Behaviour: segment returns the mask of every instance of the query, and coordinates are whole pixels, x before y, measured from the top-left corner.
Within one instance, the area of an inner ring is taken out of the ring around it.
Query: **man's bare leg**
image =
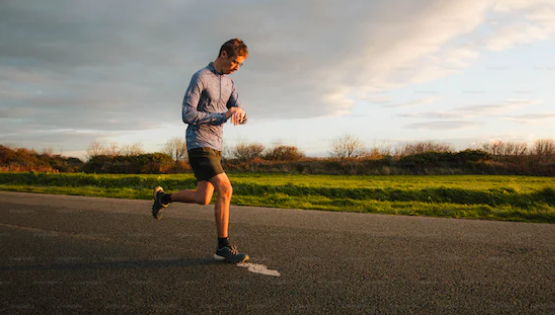
[[[232,192],[232,187],[228,177],[225,173],[221,173],[209,179],[211,181],[199,181],[197,184],[197,188],[193,190],[182,190],[171,194],[171,202],[191,203],[195,203],[203,205],[208,205],[212,198],[214,191],[216,191],[218,195],[215,206],[215,215],[218,238],[228,238],[229,213],[229,209]]]
[[[199,181],[197,184],[197,188],[192,190],[183,190],[170,194],[165,194],[163,189],[160,185],[154,189],[154,202],[152,208],[152,213],[155,219],[160,220],[163,216],[164,208],[167,208],[170,202],[195,203],[202,205],[208,205],[212,198],[214,191],[214,186],[208,181]]]
[[[232,187],[228,177],[225,173],[221,173],[209,179],[218,194],[215,206],[215,217],[218,236],[220,238],[228,238],[229,213],[229,208],[232,195]]]
[[[193,190],[183,190],[171,194],[169,202],[198,203],[206,206],[210,201],[215,190],[218,195],[215,206],[215,216],[218,238],[218,247],[213,257],[217,259],[235,263],[243,262],[250,258],[247,254],[238,252],[236,247],[230,244],[228,238],[229,214],[229,210],[232,193],[232,187],[228,177],[224,172],[213,177],[208,181],[200,181],[197,185],[197,189]],[[155,189],[155,201],[153,207],[153,214],[156,219],[160,220],[163,212],[163,208],[167,207],[160,200],[167,196],[163,194],[163,190],[160,186]]]
[[[218,238],[218,248],[214,257],[215,259],[228,261],[229,262],[237,263],[249,260],[249,256],[247,254],[238,252],[236,247],[231,245],[228,240],[229,212],[230,203],[232,195],[232,187],[228,177],[224,172],[211,178],[210,181],[213,185],[218,195],[215,206],[215,215]]]
[[[199,181],[197,184],[197,188],[193,190],[182,190],[171,194],[171,198],[172,202],[191,203],[196,203],[202,205],[208,205],[212,198],[214,191],[214,185],[208,181]]]

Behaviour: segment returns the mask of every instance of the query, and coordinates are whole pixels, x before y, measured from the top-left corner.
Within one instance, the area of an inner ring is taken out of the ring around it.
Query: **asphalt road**
[[[280,272],[280,277],[257,274],[235,265],[217,262],[212,259],[216,244],[216,231],[212,206],[172,204],[161,221],[154,220],[150,213],[151,202],[113,199],[0,192],[0,229],[1,251],[0,270],[1,314],[301,314],[514,314],[520,313],[555,314],[555,225],[310,211],[241,207],[232,207],[230,233],[232,240],[251,256],[251,261]]]

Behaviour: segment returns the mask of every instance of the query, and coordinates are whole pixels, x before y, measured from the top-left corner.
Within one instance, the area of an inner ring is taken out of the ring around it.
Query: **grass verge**
[[[253,174],[228,174],[234,186],[233,204],[237,205],[373,213],[497,220],[550,223],[555,223],[555,178],[512,176],[339,176],[321,175]],[[152,188],[160,184],[168,191],[195,188],[196,182],[192,174],[166,175],[115,175],[73,174],[17,173],[0,173],[0,190],[133,199],[151,199]]]

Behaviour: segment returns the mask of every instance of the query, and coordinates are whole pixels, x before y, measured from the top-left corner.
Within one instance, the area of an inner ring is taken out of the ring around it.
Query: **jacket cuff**
[[[218,114],[222,116],[218,119],[219,124],[223,124],[227,122],[228,118],[227,120],[226,115],[227,114],[223,113]]]

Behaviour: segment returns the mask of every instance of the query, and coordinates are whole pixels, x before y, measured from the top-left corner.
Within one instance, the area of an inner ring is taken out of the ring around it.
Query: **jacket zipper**
[[[221,74],[219,77],[219,100],[217,105],[219,109],[219,106],[221,102],[221,94],[222,90],[221,81]]]

